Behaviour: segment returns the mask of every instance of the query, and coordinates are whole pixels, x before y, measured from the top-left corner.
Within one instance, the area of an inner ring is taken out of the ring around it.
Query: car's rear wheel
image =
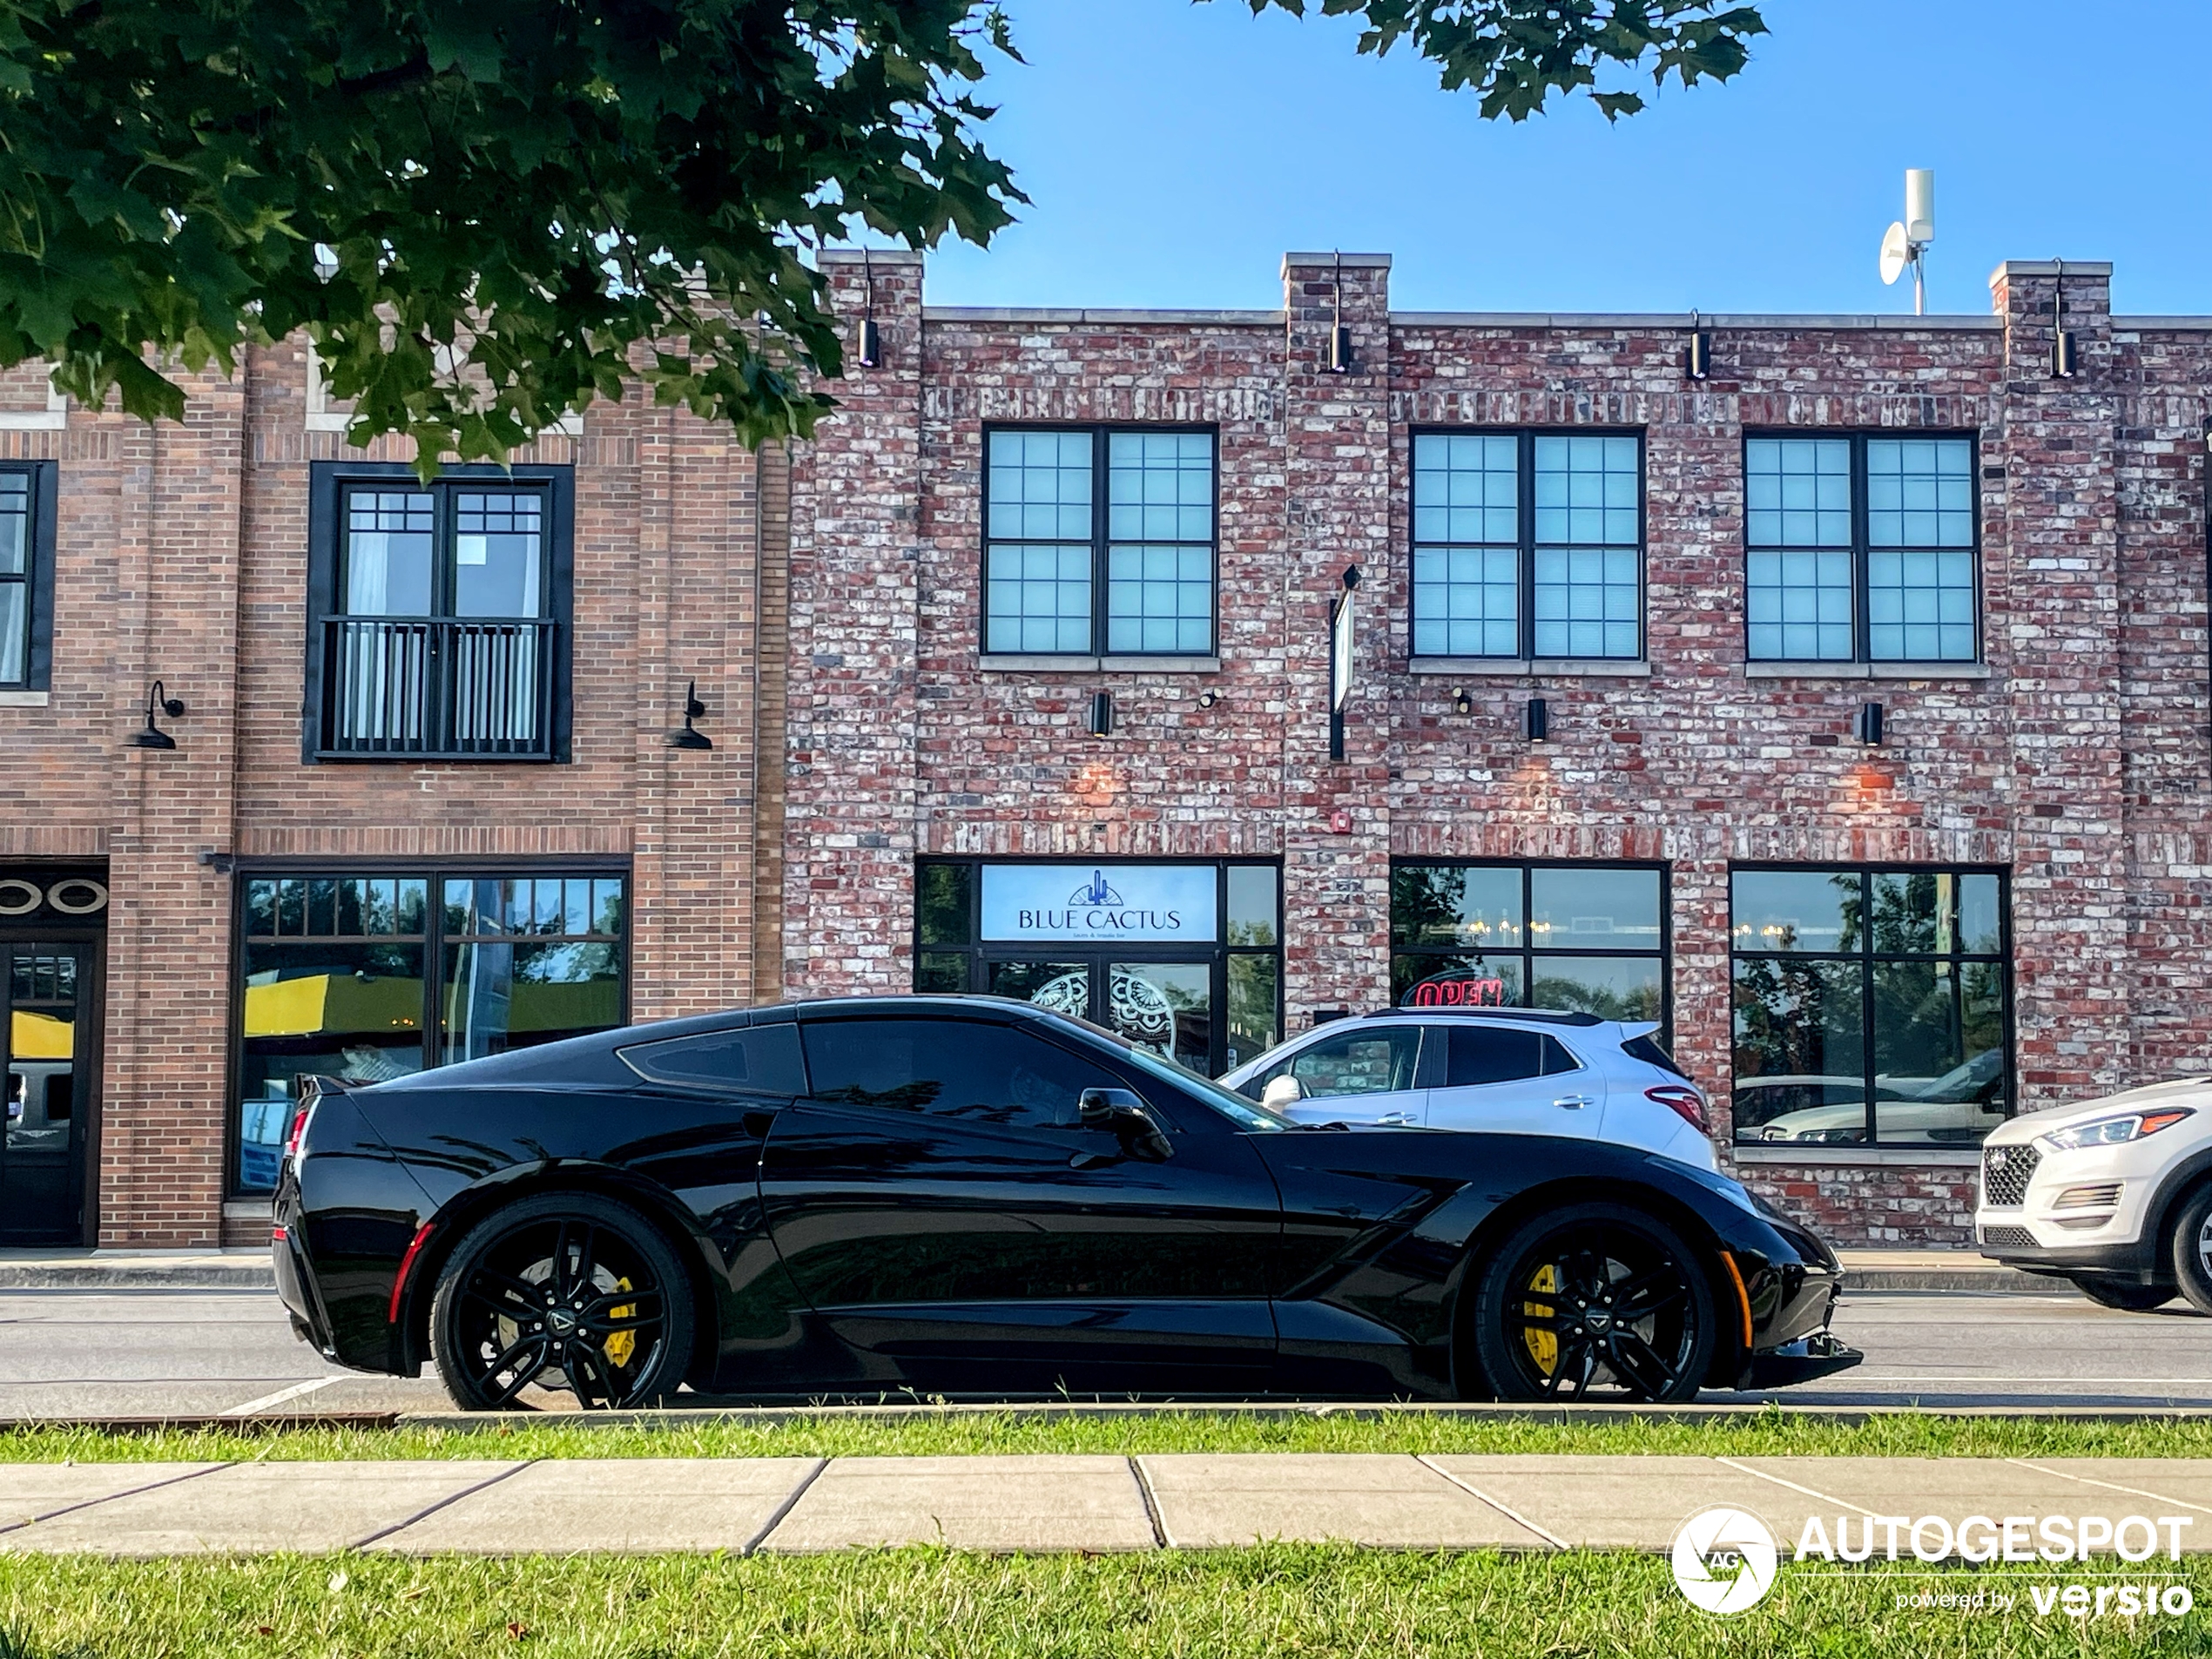
[[[512,1409],[531,1385],[568,1390],[584,1408],[644,1406],[674,1393],[687,1367],[694,1340],[691,1301],[682,1265],[658,1231],[631,1208],[589,1194],[547,1194],[517,1202],[478,1223],[458,1243],[439,1282],[431,1315],[432,1353],[447,1391],[463,1410]]]
[[[2212,1184],[2206,1184],[2184,1199],[2175,1219],[2168,1244],[2170,1259],[2180,1293],[2200,1312],[2212,1315]]]
[[[2150,1311],[2170,1302],[2177,1292],[2175,1285],[2145,1285],[2115,1279],[2080,1277],[2071,1281],[2086,1297],[2102,1306],[2124,1311]]]
[[[1647,1213],[1623,1206],[1592,1203],[1544,1213],[1522,1224],[1491,1255],[1480,1278],[1472,1325],[1476,1349],[1490,1386],[1501,1400],[1608,1398],[1670,1402],[1694,1399],[1712,1359],[1716,1336],[1716,1302],[1700,1258],[1674,1229]]]

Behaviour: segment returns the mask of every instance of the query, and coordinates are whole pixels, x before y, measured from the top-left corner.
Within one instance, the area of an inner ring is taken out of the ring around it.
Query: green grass
[[[1558,1420],[1367,1411],[1269,1414],[1190,1409],[1100,1415],[1025,1412],[916,1413],[894,1416],[800,1415],[769,1421],[704,1420],[675,1427],[597,1425],[556,1414],[515,1427],[158,1429],[118,1433],[64,1426],[0,1428],[0,1462],[290,1460],[834,1456],[1038,1453],[1136,1453],[1207,1451],[1635,1453],[1964,1456],[2212,1456],[2212,1419],[2107,1422],[1887,1413],[1852,1425],[1774,1410],[1722,1421],[1656,1418]]]
[[[1281,1547],[1123,1557],[992,1556],[924,1548],[810,1558],[666,1557],[482,1560],[290,1556],[108,1563],[91,1557],[0,1558],[0,1656],[11,1659],[226,1659],[231,1656],[358,1656],[360,1659],[457,1659],[505,1653],[552,1659],[999,1659],[1007,1656],[1258,1659],[1259,1656],[1608,1658],[1942,1659],[1949,1656],[2178,1656],[2205,1651],[2201,1614],[2131,1622],[2034,1615],[2021,1581],[1964,1569],[1910,1575],[1878,1568],[1836,1579],[1784,1575],[1760,1607],[1726,1621],[1694,1610],[1676,1594],[1663,1560],[1619,1553],[1420,1554],[1329,1547]],[[1895,1607],[1898,1590],[2008,1588],[2019,1597],[2013,1612],[1981,1615]],[[2212,1568],[2182,1568],[2201,1602],[2212,1588]]]

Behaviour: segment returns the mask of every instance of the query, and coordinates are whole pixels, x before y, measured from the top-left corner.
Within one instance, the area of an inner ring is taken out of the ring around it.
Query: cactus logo
[[[1081,907],[1119,907],[1124,903],[1123,897],[1105,879],[1102,870],[1094,869],[1089,880],[1079,887],[1069,896],[1069,904]]]
[[[1777,1575],[1778,1552],[1774,1534],[1757,1517],[1732,1507],[1716,1507],[1698,1512],[1684,1521],[1673,1541],[1671,1563],[1676,1582],[1687,1601],[1706,1611],[1724,1615],[1742,1612],[1757,1604],[1767,1594]]]

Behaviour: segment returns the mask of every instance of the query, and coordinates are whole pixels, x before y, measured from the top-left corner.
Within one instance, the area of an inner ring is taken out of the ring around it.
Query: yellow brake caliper
[[[1554,1331],[1530,1326],[1524,1329],[1524,1339],[1539,1368],[1548,1377],[1556,1366],[1558,1356],[1558,1340]],[[1547,1264],[1532,1277],[1528,1288],[1531,1292],[1554,1292],[1557,1288],[1555,1269]],[[1555,1316],[1556,1307],[1550,1303],[1528,1300],[1523,1304],[1523,1313],[1534,1317]]]
[[[609,1362],[617,1368],[626,1367],[634,1351],[636,1340],[635,1332],[624,1330],[610,1333],[603,1350]],[[615,1320],[635,1317],[637,1305],[624,1305],[609,1310],[608,1318]],[[626,1277],[617,1279],[616,1288],[619,1290],[632,1289],[631,1282]]]

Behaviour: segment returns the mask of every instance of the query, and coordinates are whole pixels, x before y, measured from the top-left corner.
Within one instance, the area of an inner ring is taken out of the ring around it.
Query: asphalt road
[[[335,1370],[293,1338],[273,1293],[208,1291],[15,1291],[0,1292],[0,1419],[434,1409],[448,1405],[435,1379],[379,1379]],[[1837,1331],[1866,1353],[1865,1364],[1820,1387],[1787,1391],[1775,1397],[1799,1404],[1970,1406],[2212,1406],[2212,1322],[2177,1302],[2154,1314],[2124,1314],[2069,1297],[1948,1292],[1859,1292],[1838,1310]],[[540,1396],[535,1403],[558,1408],[563,1399]],[[1708,1393],[1716,1402],[1757,1397]]]

